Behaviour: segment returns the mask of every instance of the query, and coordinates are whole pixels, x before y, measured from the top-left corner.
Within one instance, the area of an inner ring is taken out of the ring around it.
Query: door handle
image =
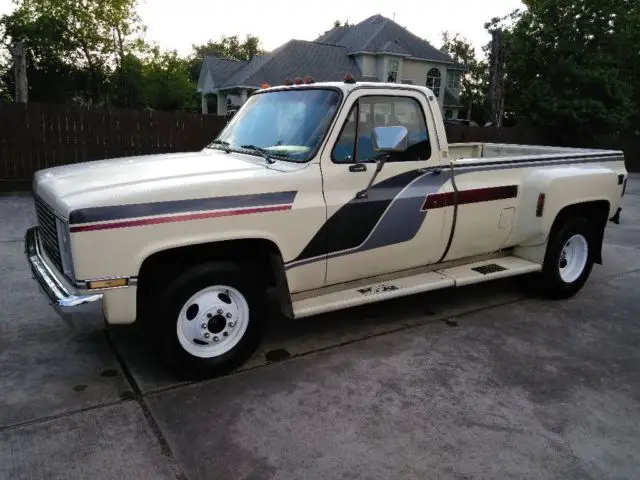
[[[363,172],[367,170],[367,168],[365,164],[363,163],[357,163],[349,166],[349,171],[352,172]]]

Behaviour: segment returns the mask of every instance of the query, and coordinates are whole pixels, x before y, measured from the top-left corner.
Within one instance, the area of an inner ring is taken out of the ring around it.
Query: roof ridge
[[[434,46],[427,40],[418,36],[408,29],[395,22],[391,21],[394,23],[404,30],[410,35],[416,39],[425,43],[436,50],[437,50],[448,57],[449,57],[451,63],[455,64],[456,63],[452,56],[445,52],[443,52],[439,49]],[[448,63],[443,61],[431,60],[440,63]]]
[[[368,48],[387,25],[390,20],[390,19],[387,18],[379,14],[373,16],[378,16],[382,18],[381,24],[377,31],[373,34],[363,46],[362,48],[365,52],[367,47]]]
[[[343,45],[335,44],[330,43],[306,40],[297,39],[293,39],[289,41],[295,41],[307,43],[312,44],[316,44],[326,46],[336,47],[345,49],[347,48]]]

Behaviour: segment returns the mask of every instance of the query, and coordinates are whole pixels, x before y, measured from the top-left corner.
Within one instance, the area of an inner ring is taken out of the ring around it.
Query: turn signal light
[[[123,287],[128,285],[128,278],[117,278],[115,279],[110,279],[90,281],[87,282],[87,286],[89,290],[96,289],[101,289],[110,288]]]

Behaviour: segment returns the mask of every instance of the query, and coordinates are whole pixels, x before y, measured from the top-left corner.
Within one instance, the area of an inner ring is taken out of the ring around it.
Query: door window
[[[405,161],[428,160],[431,155],[431,148],[424,114],[418,101],[412,97],[368,96],[359,99],[352,108],[332,152],[332,160],[337,163],[349,163],[375,161],[376,153],[373,147],[372,133],[374,128],[386,126],[405,126],[408,131],[408,147],[405,152],[394,153],[388,161]]]

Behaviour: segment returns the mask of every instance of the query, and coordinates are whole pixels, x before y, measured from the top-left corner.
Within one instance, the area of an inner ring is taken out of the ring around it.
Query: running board
[[[293,302],[294,318],[301,318],[404,296],[440,289],[457,286],[461,286],[540,271],[542,265],[517,257],[509,256],[430,272],[413,275],[383,282],[379,282],[308,298]]]
[[[438,272],[454,280],[456,286],[463,286],[482,282],[497,279],[541,271],[542,267],[540,264],[514,256],[509,256],[482,262],[478,262],[442,270],[438,270]]]

